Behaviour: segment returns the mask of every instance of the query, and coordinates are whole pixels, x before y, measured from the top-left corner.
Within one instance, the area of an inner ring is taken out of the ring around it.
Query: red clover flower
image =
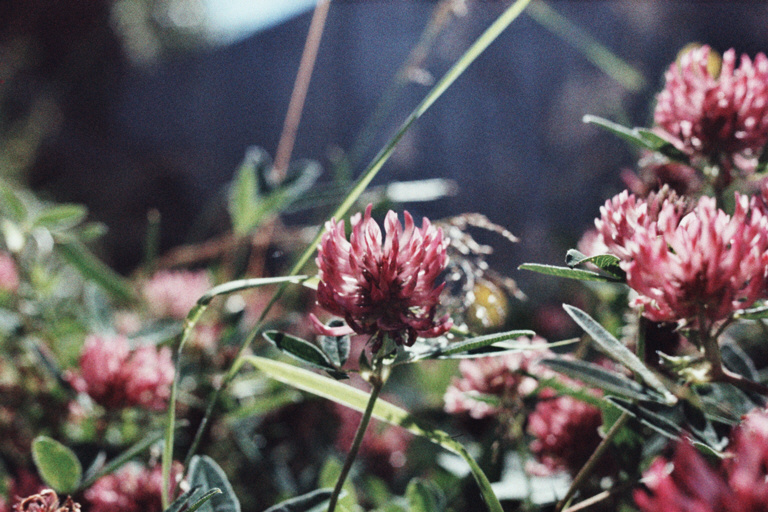
[[[654,118],[657,125],[673,138],[678,146],[689,155],[705,157],[714,163],[720,163],[720,156],[731,157],[738,155],[749,158],[757,157],[768,140],[768,58],[760,52],[753,61],[746,55],[742,55],[737,68],[735,51],[731,48],[723,56],[719,74],[709,68],[711,49],[707,45],[684,52],[677,63],[673,63],[665,75],[666,82],[664,90],[658,95]]]
[[[71,497],[68,497],[64,504],[60,506],[59,498],[55,491],[48,489],[44,489],[38,493],[19,500],[13,507],[13,512],[80,512],[81,508],[80,504],[73,501]]]
[[[412,345],[418,336],[429,338],[445,334],[453,324],[448,315],[435,319],[440,294],[445,283],[435,286],[435,282],[447,264],[447,242],[440,228],[434,226],[424,217],[421,229],[415,227],[413,219],[408,212],[404,212],[405,228],[400,223],[395,212],[389,211],[385,220],[385,238],[383,242],[380,228],[371,217],[372,206],[368,205],[363,217],[359,213],[351,218],[352,232],[348,242],[345,235],[344,222],[332,220],[326,223],[326,232],[321,239],[316,260],[320,279],[317,294],[318,303],[328,311],[345,319],[348,326],[333,328],[325,326],[312,314],[312,320],[317,330],[324,335],[336,335],[356,333],[372,335],[376,351],[386,335],[391,337],[397,345]]]

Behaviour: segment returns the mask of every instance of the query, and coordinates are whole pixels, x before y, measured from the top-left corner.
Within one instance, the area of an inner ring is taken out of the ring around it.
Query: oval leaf
[[[193,457],[190,463],[189,476],[189,484],[192,486],[199,486],[204,493],[217,489],[221,491],[221,494],[215,495],[209,500],[203,503],[198,510],[202,512],[240,512],[240,504],[225,474],[215,461],[207,456],[203,455]]]
[[[63,204],[45,208],[35,219],[34,226],[42,226],[53,231],[66,229],[80,224],[87,217],[87,210],[84,206],[76,204]]]
[[[578,380],[589,386],[603,390],[606,394],[615,395],[641,400],[653,399],[655,395],[649,395],[642,385],[619,374],[611,372],[595,364],[579,360],[557,359],[546,359],[539,361],[544,365],[567,376]]]
[[[345,364],[349,356],[351,343],[350,334],[339,336],[320,336],[319,341],[324,353],[328,356],[335,366],[339,367]],[[328,324],[329,327],[340,327],[344,325],[344,322],[338,319],[333,319]]]
[[[661,394],[667,404],[673,404],[677,402],[676,396],[672,395],[652,371],[647,368],[640,359],[596,321],[583,311],[570,305],[564,304],[563,307],[572,319],[589,334],[604,354],[622,364],[638,376],[649,386]]]
[[[278,349],[294,358],[299,360],[314,367],[328,372],[336,378],[345,378],[347,375],[336,368],[329,357],[321,350],[309,342],[297,337],[277,331],[266,331],[262,334],[266,340],[275,345]]]
[[[39,436],[32,442],[32,456],[39,473],[45,483],[58,492],[65,494],[71,494],[77,489],[82,473],[82,467],[74,452],[64,445],[54,439],[44,436]]]

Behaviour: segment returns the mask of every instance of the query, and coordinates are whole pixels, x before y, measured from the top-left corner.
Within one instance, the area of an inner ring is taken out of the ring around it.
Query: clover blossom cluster
[[[757,157],[768,140],[768,59],[762,52],[752,60],[746,55],[742,55],[738,65],[735,51],[731,49],[725,52],[719,72],[714,71],[711,65],[714,53],[707,45],[684,52],[677,63],[673,63],[665,75],[666,85],[658,95],[654,116],[655,123],[678,147],[691,156],[701,156],[714,163],[721,163],[721,157]]]
[[[504,406],[511,399],[528,396],[538,388],[538,380],[525,374],[555,376],[553,372],[538,364],[539,359],[554,356],[548,349],[534,349],[490,357],[461,360],[459,364],[460,378],[454,378],[444,394],[445,411],[452,414],[468,413],[472,418],[480,419],[498,414]],[[516,342],[522,344],[542,344],[546,341],[539,337],[532,338],[518,338]]]
[[[329,220],[319,246],[316,260],[320,279],[317,292],[317,301],[326,310],[345,319],[347,326],[332,328],[323,325],[315,316],[311,317],[319,333],[335,336],[354,333],[371,335],[377,348],[387,335],[399,345],[412,345],[418,336],[428,338],[442,335],[450,329],[452,322],[448,315],[435,319],[439,298],[445,283],[436,286],[436,280],[447,265],[447,243],[440,228],[434,226],[424,217],[421,228],[416,228],[412,216],[404,211],[405,228],[399,221],[395,212],[389,211],[385,219],[384,227],[386,236],[383,242],[380,228],[371,217],[372,206],[368,205],[363,217],[359,213],[351,218],[352,231],[348,242],[346,238],[344,221]]]
[[[168,317],[183,320],[196,303],[198,299],[212,287],[212,283],[206,270],[196,271],[179,270],[177,271],[163,270],[156,273],[143,286],[142,293],[149,306],[151,313],[158,317]]]
[[[162,468],[158,465],[152,468],[148,468],[138,463],[132,462],[125,465],[115,472],[100,478],[85,492],[85,498],[88,503],[90,512],[162,512]],[[174,487],[182,472],[180,463],[175,463],[172,467],[172,474],[171,482]]]
[[[144,345],[132,350],[126,336],[89,335],[84,344],[79,362],[79,375],[69,373],[69,380],[78,391],[88,394],[94,401],[107,408],[113,409],[136,406],[155,411],[164,409],[170,394],[170,387],[174,377],[174,370],[169,347],[163,347],[158,350],[155,346]]]
[[[660,457],[654,460],[644,477],[645,489],[638,489],[635,493],[635,501],[641,512],[654,512],[662,510],[666,512],[763,512],[768,505],[768,411],[757,409],[746,415],[732,434],[725,458],[714,468],[688,441],[679,442],[672,458]]]
[[[706,329],[727,318],[737,309],[749,307],[757,300],[766,297],[766,275],[768,268],[768,218],[756,198],[736,194],[734,214],[729,215],[717,207],[714,198],[703,197],[693,206],[673,194],[654,194],[643,200],[625,191],[606,202],[595,224],[609,253],[619,256],[621,268],[626,272],[628,285],[639,294],[632,304],[642,308],[644,316],[655,322],[686,322],[701,329]]]

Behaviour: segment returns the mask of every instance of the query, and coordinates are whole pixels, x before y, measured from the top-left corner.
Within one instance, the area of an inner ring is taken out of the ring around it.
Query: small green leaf
[[[517,347],[508,345],[502,349],[496,348],[492,350],[484,350],[492,347],[496,344],[524,336],[529,337],[535,336],[535,332],[530,330],[515,330],[506,332],[475,337],[456,343],[451,344],[438,350],[432,357],[447,358],[458,356],[482,357],[488,355],[492,355],[496,350],[513,349]],[[530,344],[519,344],[520,350],[528,350],[532,349]],[[546,348],[546,344],[541,344],[541,348]]]
[[[346,362],[350,353],[350,334],[339,336],[319,336],[319,342],[323,351],[330,359],[336,367],[342,367]],[[333,319],[328,324],[329,327],[340,327],[344,325],[344,322],[338,319]]]
[[[83,277],[96,283],[118,300],[126,302],[132,302],[136,300],[136,295],[131,285],[121,276],[95,257],[87,248],[77,241],[70,240],[68,241],[57,241],[55,246],[61,256],[81,273]]]
[[[199,486],[194,486],[185,492],[181,495],[175,500],[171,504],[164,512],[180,512],[188,503],[192,498],[202,488]]]
[[[54,439],[44,436],[39,436],[32,442],[32,456],[39,473],[45,483],[58,492],[65,494],[71,494],[77,489],[82,473],[82,467],[74,452],[64,445]]]
[[[241,512],[240,504],[225,474],[215,461],[207,456],[203,455],[193,457],[190,463],[189,472],[189,484],[192,486],[200,486],[201,490],[206,493],[215,489],[219,490],[222,493],[213,497],[198,509],[202,512]]]
[[[437,495],[438,490],[434,486],[423,480],[419,479],[415,479],[408,483],[405,496],[408,502],[410,512],[437,512],[442,509],[439,502]]]
[[[189,512],[194,512],[199,509],[205,505],[215,496],[222,493],[221,489],[217,488],[213,488],[202,496],[193,504],[186,510]]]
[[[579,360],[559,359],[545,359],[540,362],[558,372],[582,382],[586,385],[603,390],[606,394],[622,396],[628,398],[644,400],[653,399],[655,395],[649,395],[646,389],[638,383],[627,378],[620,374],[609,371],[595,364]]]
[[[3,213],[17,223],[22,223],[27,219],[28,211],[24,203],[18,195],[9,187],[4,184],[0,183],[0,208]]]
[[[768,305],[761,306],[745,309],[737,310],[734,314],[734,319],[755,320],[768,318]]]
[[[622,364],[628,368],[645,382],[649,386],[659,392],[667,404],[674,404],[677,400],[661,382],[652,371],[647,368],[639,358],[584,311],[564,303],[563,307],[566,311],[577,324],[589,334],[604,354]]]
[[[332,489],[318,489],[304,495],[289,499],[271,507],[263,512],[324,512],[326,509],[333,491]]]
[[[643,128],[635,128],[635,130],[641,138],[649,144],[652,150],[670,159],[681,163],[688,164],[690,163],[689,157],[670,142],[651,130]]]
[[[326,371],[336,378],[346,378],[346,374],[336,368],[330,358],[321,350],[309,342],[295,336],[277,331],[267,331],[262,334],[266,340],[273,344],[281,351],[299,360],[316,368]]]
[[[619,265],[620,261],[618,257],[608,254],[602,254],[591,256],[587,256],[575,249],[570,249],[566,255],[566,264],[572,268],[578,265],[586,263],[590,263],[619,280],[625,281],[626,275]]]
[[[258,184],[256,175],[257,167],[270,160],[265,152],[259,148],[250,148],[239,168],[230,190],[228,207],[235,234],[241,236],[248,234],[256,225],[256,212],[259,195]]]
[[[605,398],[621,410],[628,413],[645,425],[660,434],[671,439],[678,440],[682,430],[678,423],[681,419],[669,408],[658,408],[652,411],[649,407],[618,397],[610,396]]]
[[[621,280],[614,277],[604,275],[593,271],[541,264],[526,263],[519,266],[518,270],[527,270],[536,272],[547,275],[572,279],[588,281],[613,282],[621,282]]]
[[[88,212],[84,206],[76,204],[63,204],[45,208],[34,220],[34,226],[42,226],[52,231],[57,231],[67,229],[75,226],[81,223],[86,217]]]

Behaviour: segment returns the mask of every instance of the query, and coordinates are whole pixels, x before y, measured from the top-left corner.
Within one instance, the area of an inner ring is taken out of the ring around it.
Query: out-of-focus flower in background
[[[162,317],[169,317],[183,320],[196,303],[198,299],[212,287],[212,283],[206,270],[196,271],[181,270],[177,271],[162,270],[157,272],[144,284],[142,292],[149,306],[150,312],[153,316]]]

